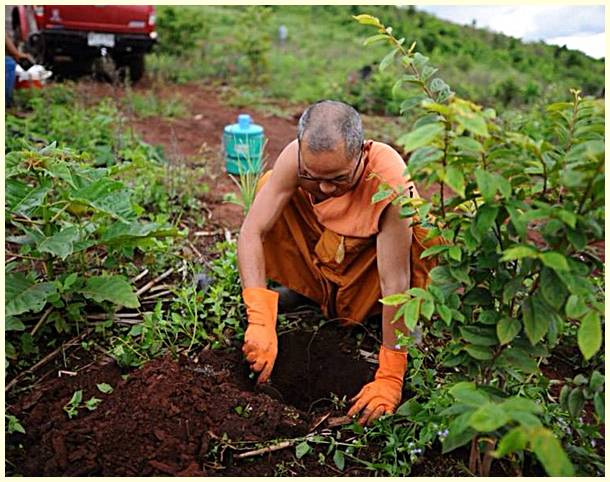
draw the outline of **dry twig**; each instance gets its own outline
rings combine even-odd
[[[262,448],[234,455],[235,458],[241,459],[254,456],[272,452],[286,448],[292,446],[297,441],[293,440],[286,440],[288,441],[283,441],[277,444]]]
[[[88,329],[76,337],[66,343],[62,345],[46,356],[37,363],[28,369],[18,375],[6,385],[5,392],[7,392],[22,378],[27,374],[34,372],[34,371],[47,363],[60,353],[68,346],[70,346],[82,340],[94,330],[92,329]]]
[[[144,293],[152,288],[155,284],[171,275],[174,271],[174,268],[172,267],[140,288],[136,293],[138,297]]]

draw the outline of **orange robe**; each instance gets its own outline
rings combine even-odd
[[[379,231],[379,222],[383,211],[397,195],[391,196],[377,203],[372,203],[371,198],[382,184],[388,184],[398,191],[409,189],[414,197],[418,196],[415,186],[404,177],[405,164],[399,153],[384,143],[372,142],[364,172],[353,189],[338,197],[332,197],[316,203],[312,195],[299,187],[286,206],[275,224],[265,236],[263,243],[267,278],[277,282],[319,303],[326,318],[339,318],[343,324],[361,323],[367,316],[381,312],[381,293],[376,254],[376,236]],[[429,258],[419,259],[421,252],[432,244],[438,244],[439,240],[422,242],[428,231],[419,224],[414,224],[411,257],[411,287],[426,287],[429,271],[436,263]],[[259,182],[258,189],[269,179],[271,170],[263,175]]]

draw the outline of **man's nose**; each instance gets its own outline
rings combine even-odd
[[[320,182],[319,187],[322,193],[327,194],[331,194],[337,189],[335,185],[329,182],[324,181]]]

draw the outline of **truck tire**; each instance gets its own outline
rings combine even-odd
[[[126,58],[122,64],[128,67],[129,78],[133,84],[137,82],[143,77],[145,70],[145,61],[143,53],[142,55],[137,55],[131,56]]]

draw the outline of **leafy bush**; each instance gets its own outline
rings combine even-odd
[[[145,314],[142,322],[132,327],[124,334],[113,338],[111,352],[119,364],[126,366],[138,366],[153,358],[168,352],[175,356],[178,352],[189,353],[192,349],[207,346],[214,348],[228,347],[243,337],[244,327],[242,322],[245,312],[241,299],[241,287],[237,265],[236,242],[222,242],[215,245],[215,252],[221,255],[209,263],[209,269],[205,276],[210,283],[202,291],[198,291],[194,283],[179,288],[174,291],[175,298],[164,311],[161,302],[157,303],[152,313]]]
[[[120,125],[120,118],[113,104],[105,102],[93,107],[83,107],[61,86],[33,94],[26,101],[33,111],[24,118],[7,115],[7,129],[11,134],[5,161],[6,217],[6,306],[7,357],[14,364],[25,364],[39,354],[39,344],[49,340],[52,347],[63,335],[84,329],[87,314],[95,304],[104,311],[112,311],[121,307],[136,308],[139,302],[126,276],[132,268],[129,262],[136,252],[155,254],[167,252],[171,242],[167,241],[180,233],[167,222],[167,217],[145,214],[138,201],[146,201],[159,176],[152,178],[164,161],[159,151],[131,136],[114,132]],[[58,139],[59,143],[45,144],[52,139]],[[46,105],[49,116],[43,116]],[[75,149],[64,147],[74,143]]]
[[[539,360],[548,358],[552,350],[567,339],[568,327],[578,325],[578,345],[586,361],[598,352],[602,342],[603,293],[588,278],[594,270],[603,270],[603,265],[589,246],[603,239],[604,172],[603,101],[582,98],[579,91],[572,91],[572,101],[548,105],[546,125],[534,133],[509,131],[493,111],[456,97],[447,84],[436,76],[428,58],[403,46],[404,39],[398,39],[374,17],[362,15],[356,19],[377,29],[370,42],[385,40],[393,47],[386,60],[397,56],[407,73],[398,79],[395,85],[410,84],[419,86],[421,93],[402,102],[402,111],[415,111],[420,115],[412,130],[396,142],[411,154],[407,170],[412,179],[426,188],[436,184],[439,192],[428,201],[399,193],[395,201],[404,217],[417,216],[434,224],[431,236],[441,235],[448,243],[428,249],[422,256],[440,256],[440,265],[432,270],[429,289],[411,288],[407,293],[386,298],[386,304],[401,305],[397,314],[410,330],[426,319],[430,334],[442,340],[440,358],[444,367],[456,367],[475,384],[458,384],[451,390],[456,402],[444,413],[450,421],[449,431],[454,448],[470,442],[475,456],[479,450],[479,433],[490,442],[482,448],[487,458],[527,450],[533,452],[550,475],[570,475],[575,472],[560,444],[533,414],[540,413],[536,405],[513,391],[539,370]],[[387,188],[374,197],[381,200],[393,193]],[[476,411],[467,411],[467,399],[476,404]]]
[[[157,12],[156,29],[159,35],[158,50],[160,53],[177,55],[185,58],[193,50],[198,49],[205,52],[210,32],[210,20],[203,11],[199,9],[185,6],[165,6],[157,6]]]

